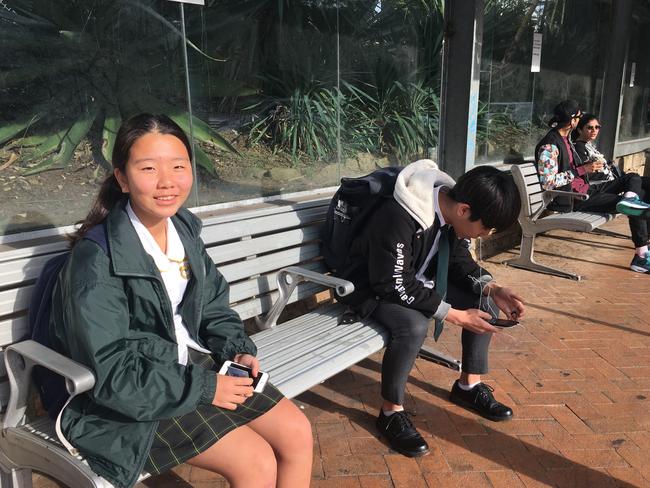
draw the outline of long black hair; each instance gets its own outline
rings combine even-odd
[[[191,160],[192,154],[190,141],[184,131],[171,119],[165,115],[155,115],[144,113],[132,117],[123,123],[118,131],[112,153],[112,167],[124,173],[131,148],[138,139],[147,134],[154,133],[175,136],[183,143]],[[107,177],[101,186],[96,199],[85,219],[79,222],[80,226],[77,231],[68,236],[73,246],[93,227],[101,223],[121,199],[125,198],[114,174]]]

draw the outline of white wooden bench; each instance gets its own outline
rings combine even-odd
[[[511,170],[521,198],[521,208],[518,220],[522,230],[522,234],[519,257],[503,262],[510,266],[576,280],[582,279],[580,275],[538,263],[534,260],[534,244],[536,235],[555,229],[584,232],[598,231],[618,237],[626,237],[621,234],[600,229],[598,227],[616,217],[616,215],[581,211],[555,212],[545,215],[545,211],[552,200],[559,196],[574,200],[585,200],[589,197],[583,194],[554,190],[544,190],[541,185],[535,163],[525,163],[518,165],[512,165]]]
[[[271,381],[288,397],[293,397],[345,369],[382,348],[387,340],[386,330],[371,321],[337,324],[344,307],[330,301],[298,317],[275,326],[278,317],[288,303],[307,298],[332,286],[341,295],[353,290],[351,283],[321,274],[325,270],[320,255],[319,234],[332,191],[327,189],[319,192],[305,192],[279,198],[254,201],[231,208],[199,209],[195,211],[204,221],[202,236],[210,255],[231,285],[231,305],[243,319],[257,318],[259,332],[252,335],[257,346],[262,369],[270,373]],[[110,486],[107,482],[93,473],[83,461],[70,455],[59,443],[53,431],[53,423],[46,417],[35,417],[28,407],[31,368],[36,364],[44,365],[67,377],[68,391],[73,395],[92,389],[95,379],[89,370],[32,341],[27,340],[26,309],[33,283],[47,259],[66,249],[66,243],[59,235],[0,245],[0,337],[7,373],[1,372],[0,399],[6,408],[0,442],[1,488],[31,488],[31,470],[43,472],[73,488]],[[461,364],[452,358],[429,351],[430,358],[457,370]]]

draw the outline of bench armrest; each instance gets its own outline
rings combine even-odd
[[[553,190],[544,190],[544,194],[554,198],[557,196],[565,196],[573,199],[574,200],[581,200],[583,201],[588,199],[590,195],[574,192],[569,191]]]
[[[346,296],[354,291],[354,285],[349,281],[298,267],[292,266],[279,270],[276,277],[278,286],[279,296],[269,311],[264,320],[258,320],[257,324],[260,330],[264,330],[274,327],[280,315],[284,309],[297,285],[304,282],[310,282],[320,284],[335,289],[338,296]]]
[[[94,388],[95,380],[93,372],[86,367],[49,348],[32,340],[26,340],[6,347],[4,351],[4,359],[10,386],[10,395],[5,415],[3,421],[3,428],[14,427],[19,425],[23,422],[32,378],[32,371],[35,364],[44,367],[64,377],[68,393],[72,397]]]
[[[573,203],[575,200],[579,200],[583,201],[588,199],[590,195],[578,193],[570,191],[554,190],[543,190],[542,196],[543,204],[537,210],[534,214],[530,216],[530,220],[535,221],[540,216],[555,197],[566,197],[571,199],[571,209],[573,209]]]

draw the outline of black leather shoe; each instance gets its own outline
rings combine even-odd
[[[429,453],[429,447],[427,443],[416,429],[405,412],[401,411],[386,417],[381,409],[376,423],[378,429],[380,433],[389,443],[392,449],[408,457],[417,457],[425,455]]]
[[[468,391],[460,389],[458,380],[456,380],[451,390],[450,399],[453,403],[475,411],[484,417],[494,421],[501,421],[510,420],[513,416],[513,412],[511,408],[495,400],[492,392],[495,390],[490,386],[484,383],[480,383]]]

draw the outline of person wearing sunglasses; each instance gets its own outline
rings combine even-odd
[[[571,134],[575,149],[580,159],[583,163],[592,161],[596,161],[602,163],[602,169],[589,175],[589,179],[591,183],[598,181],[611,181],[621,176],[619,168],[612,163],[607,161],[604,155],[597,150],[595,146],[595,140],[598,136],[600,132],[601,126],[596,116],[585,112],[580,119],[575,130]]]
[[[630,266],[633,271],[641,273],[650,273],[650,255],[648,251],[650,204],[643,200],[646,194],[650,195],[649,180],[632,173],[625,174],[620,177],[597,184],[593,184],[605,165],[604,157],[594,155],[583,160],[570,139],[569,134],[577,129],[583,117],[577,102],[573,100],[565,100],[554,107],[554,114],[548,124],[551,129],[538,144],[535,151],[540,182],[545,190],[571,191],[589,195],[587,200],[572,201],[564,197],[556,197],[549,208],[560,212],[574,210],[607,213],[622,213],[628,216],[632,238],[636,250]],[[593,119],[587,124],[592,126],[591,132],[596,132],[597,120]]]

